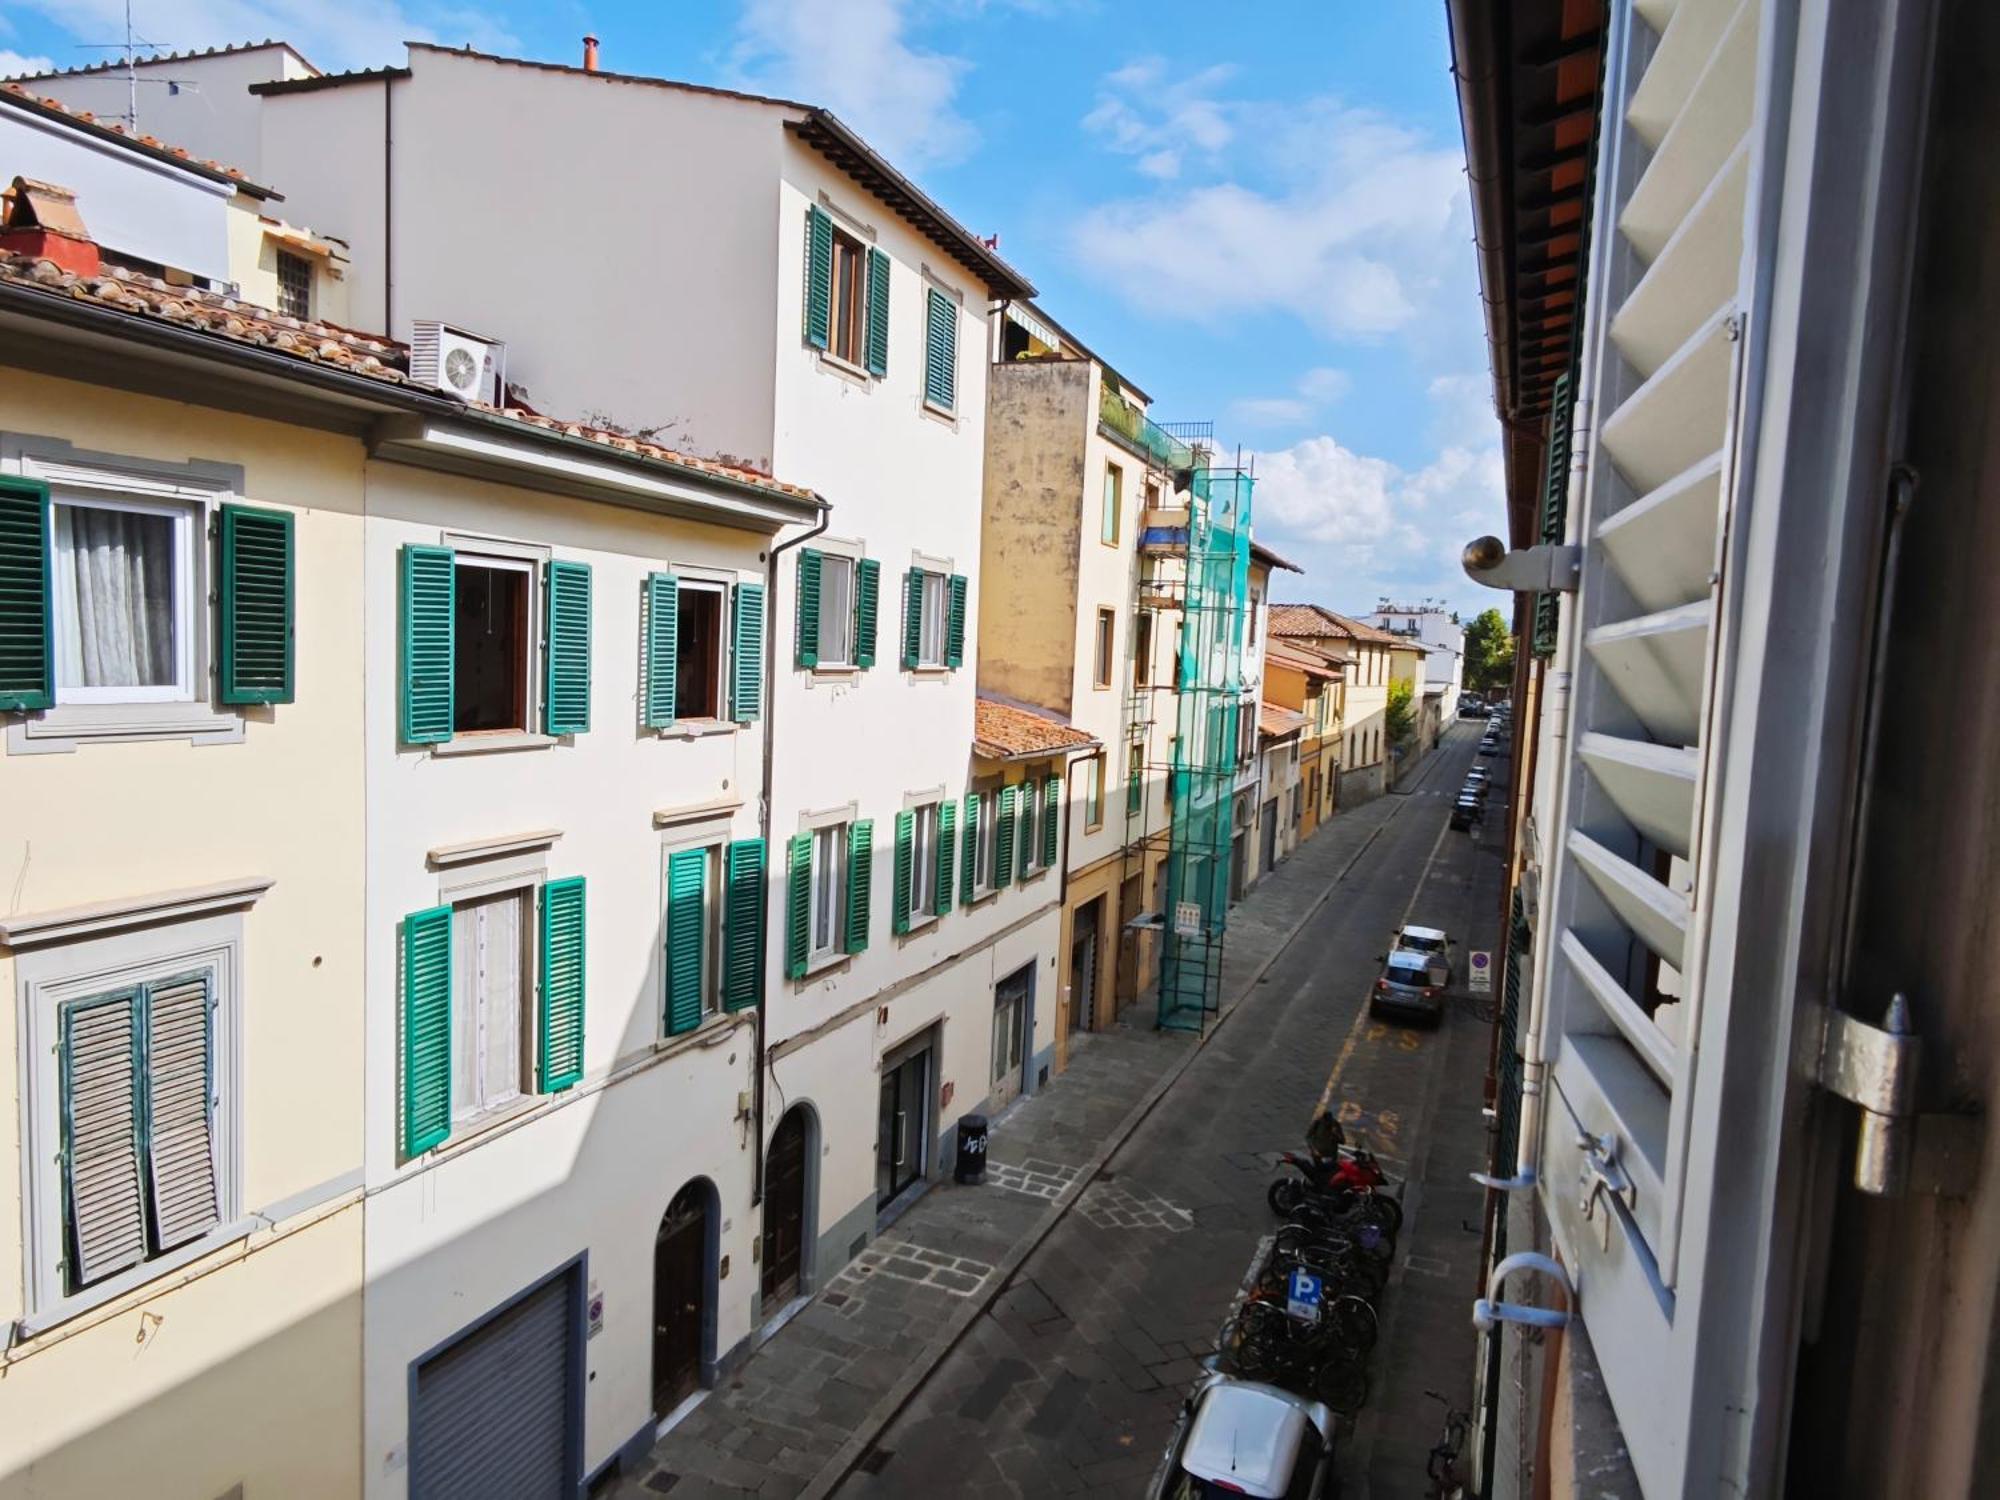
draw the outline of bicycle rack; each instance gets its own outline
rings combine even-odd
[[[1574,1290],[1564,1266],[1551,1258],[1534,1252],[1521,1252],[1504,1257],[1493,1269],[1489,1278],[1487,1296],[1475,1301],[1472,1322],[1482,1331],[1490,1331],[1496,1323],[1508,1322],[1530,1327],[1560,1329],[1568,1325],[1574,1300]],[[1537,1271],[1559,1282],[1565,1304],[1563,1309],[1545,1308],[1496,1300],[1502,1284],[1514,1271]]]

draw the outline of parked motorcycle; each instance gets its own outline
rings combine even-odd
[[[1382,1224],[1392,1233],[1401,1223],[1401,1205],[1393,1196],[1380,1191],[1388,1181],[1379,1161],[1364,1148],[1341,1146],[1331,1154],[1283,1152],[1279,1163],[1286,1171],[1267,1190],[1267,1203],[1274,1213],[1289,1219],[1309,1203],[1321,1213],[1340,1214],[1352,1211]]]

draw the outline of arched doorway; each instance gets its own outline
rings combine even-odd
[[[701,1179],[686,1184],[674,1197],[660,1223],[655,1246],[653,1377],[655,1413],[663,1418],[702,1386],[712,1336],[714,1251],[718,1235],[711,1185]]]
[[[767,1152],[761,1254],[761,1308],[764,1318],[776,1314],[808,1288],[811,1248],[809,1231],[815,1220],[811,1164],[816,1156],[816,1134],[811,1109],[801,1102],[788,1110],[775,1129]]]

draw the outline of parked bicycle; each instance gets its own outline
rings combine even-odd
[[[1442,1394],[1428,1389],[1425,1394],[1447,1408],[1441,1440],[1431,1448],[1426,1463],[1428,1481],[1427,1500],[1463,1500],[1469,1493],[1467,1478],[1460,1465],[1460,1459],[1469,1431],[1469,1412],[1452,1406]]]

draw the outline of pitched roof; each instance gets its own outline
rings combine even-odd
[[[1318,680],[1338,680],[1343,674],[1342,666],[1322,654],[1291,639],[1282,644],[1272,644],[1267,647],[1265,658],[1266,664],[1286,667]]]
[[[976,700],[974,746],[975,755],[994,760],[1024,759],[1067,752],[1099,743],[1094,737],[1051,716],[1021,706],[981,696]]]
[[[1259,703],[1258,724],[1260,736],[1273,739],[1282,739],[1302,731],[1309,721],[1304,713],[1268,703]]]
[[[1274,636],[1305,637],[1343,637],[1373,644],[1405,644],[1406,639],[1318,605],[1310,604],[1273,604],[1270,608],[1269,633]]]
[[[281,202],[283,194],[252,182],[238,169],[210,160],[195,158],[185,148],[169,145],[150,135],[132,135],[122,123],[107,123],[90,111],[72,110],[54,98],[39,96],[18,82],[0,83],[0,103],[51,118],[105,140],[216,181],[222,181],[252,196]]]
[[[1302,574],[1304,569],[1253,538],[1250,544],[1250,552],[1252,559],[1261,562],[1273,570],[1286,570]]]
[[[200,60],[205,58],[268,50],[288,51],[303,65],[318,72],[314,64],[288,42],[268,38],[262,41],[234,43],[200,49],[153,53],[133,59],[132,66],[143,68],[161,64]],[[125,70],[128,64],[122,57],[102,62],[80,65],[49,72],[17,75],[23,78],[36,79],[89,75]]]

